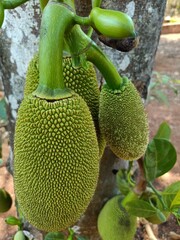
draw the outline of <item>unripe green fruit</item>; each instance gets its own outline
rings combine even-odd
[[[2,3],[0,0],[0,29],[2,25],[4,20],[4,8]]]
[[[136,230],[136,222],[137,218],[134,216],[129,215],[127,211],[121,206],[121,198],[119,195],[112,198],[105,204],[100,213],[98,217],[98,230],[102,240],[133,240]]]
[[[31,94],[24,98],[19,108],[15,131],[14,154],[14,179],[15,191],[18,202],[23,214],[28,221],[37,228],[49,232],[60,231],[70,226],[75,223],[86,209],[94,193],[98,179],[99,167],[99,150],[94,126],[90,112],[84,100],[79,96],[72,92],[72,97],[65,98],[57,101],[49,101],[31,96]]]
[[[7,211],[11,208],[12,203],[12,199],[9,193],[3,189],[0,189],[0,213],[3,213]]]
[[[14,239],[15,240],[28,240],[28,238],[24,235],[23,231],[19,231],[15,234]]]
[[[96,130],[97,137],[99,146],[99,156],[101,157],[103,153],[106,143],[104,137],[101,133],[99,127],[98,117],[99,111],[99,98],[100,92],[98,86],[95,69],[91,63],[87,62],[87,68],[81,67],[76,67],[78,68],[73,67],[72,61],[71,57],[65,56],[67,57],[63,57],[63,70],[64,82],[66,86],[74,91],[84,99],[88,106],[92,115],[92,116]],[[30,62],[27,70],[25,86],[24,91],[24,97],[32,93],[37,88],[39,80],[38,54],[36,54]]]
[[[91,11],[89,16],[91,21],[92,26],[96,32],[100,35],[102,35],[110,38],[119,39],[131,37],[135,37],[135,33],[134,24],[131,18],[126,14],[122,12],[118,11],[110,10],[106,9],[102,9],[98,7],[94,7]]]
[[[120,90],[113,90],[108,87],[108,85],[104,85],[101,92],[100,96],[100,100],[99,121],[101,132],[104,134],[105,138],[111,149],[119,158],[126,160],[135,160],[141,157],[144,153],[147,147],[149,131],[148,124],[147,116],[144,110],[144,107],[140,96],[134,85],[128,79],[124,79],[124,83]]]
[[[21,226],[22,224],[22,222],[20,220],[13,216],[8,216],[5,220],[6,223],[10,225],[14,225]]]

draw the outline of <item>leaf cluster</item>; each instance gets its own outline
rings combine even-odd
[[[153,184],[155,179],[170,171],[176,162],[177,156],[176,151],[173,145],[170,140],[171,132],[169,125],[164,121],[160,126],[156,134],[153,139],[149,143],[147,149],[145,153],[143,161],[141,161],[141,167],[142,169],[139,183],[133,182],[130,179],[132,178],[130,170],[120,170],[117,175],[117,183],[120,191],[124,196],[123,204],[124,206],[130,214],[140,217],[143,217],[153,223],[160,223],[166,221],[170,213],[174,214],[178,220],[180,217],[180,181],[173,183],[162,191],[156,189]],[[138,184],[146,188],[141,191],[137,193]]]

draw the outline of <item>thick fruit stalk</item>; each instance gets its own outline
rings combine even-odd
[[[102,238],[102,240],[133,240],[136,230],[136,217],[134,216],[129,215],[127,211],[121,206],[121,198],[119,195],[112,198],[108,201],[107,202],[102,209],[98,217],[98,229],[99,233]]]
[[[72,12],[63,5],[56,3],[49,3],[44,9],[41,24],[40,35],[39,58],[39,77],[40,77],[38,86],[33,95],[42,98],[52,100],[62,99],[64,97],[70,97],[71,93],[65,86],[63,79],[63,68],[62,64],[63,54],[63,41],[65,32],[75,24],[74,19],[74,13]]]

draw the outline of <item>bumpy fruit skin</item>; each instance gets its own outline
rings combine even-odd
[[[148,142],[148,138],[149,132],[147,116],[144,110],[143,104],[139,94],[133,84],[128,80],[124,78],[124,83],[120,90],[112,90],[106,85],[103,86],[100,96],[100,105],[99,116],[100,128],[105,137],[106,140],[113,152],[120,158],[127,160],[135,160],[141,157],[144,153],[146,149]]]
[[[136,230],[136,217],[134,216],[130,216],[126,210],[121,206],[121,200],[120,196],[116,196],[112,198],[104,205],[98,217],[98,230],[102,240],[133,240]]]
[[[3,189],[0,189],[0,213],[3,213],[7,211],[11,208],[12,203],[12,199],[9,193]]]
[[[72,62],[72,58],[67,56],[63,58],[63,70],[64,82],[66,86],[74,91],[78,94],[84,99],[88,106],[92,115],[96,130],[98,140],[99,148],[99,156],[101,157],[103,153],[106,144],[104,136],[100,132],[98,119],[99,109],[99,98],[100,92],[98,86],[95,69],[91,63],[87,62],[87,68],[81,67],[76,67],[78,68],[73,67]],[[35,54],[33,58],[30,62],[28,68],[26,76],[26,81],[24,91],[24,97],[32,93],[37,88],[39,80],[38,58],[38,54]]]
[[[52,102],[36,98],[29,95],[23,100],[19,109],[15,132],[14,155],[15,153],[14,168],[14,178],[15,190],[18,202],[23,213],[30,223],[36,227],[47,232],[59,231],[68,227],[75,223],[86,209],[94,193],[97,182],[99,170],[99,153],[97,140],[94,126],[90,112],[85,102],[81,97],[74,93],[72,97]]]

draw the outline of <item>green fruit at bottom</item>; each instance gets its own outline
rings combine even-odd
[[[3,189],[0,189],[0,213],[3,213],[7,211],[11,208],[12,203],[12,199],[9,193]]]
[[[19,231],[15,234],[14,239],[15,240],[28,240],[28,238],[24,235],[23,231]]]
[[[105,204],[100,213],[98,217],[98,230],[102,240],[133,240],[136,230],[136,224],[137,218],[134,216],[129,215],[129,213],[123,208],[121,204],[122,199],[119,195],[112,198]]]

